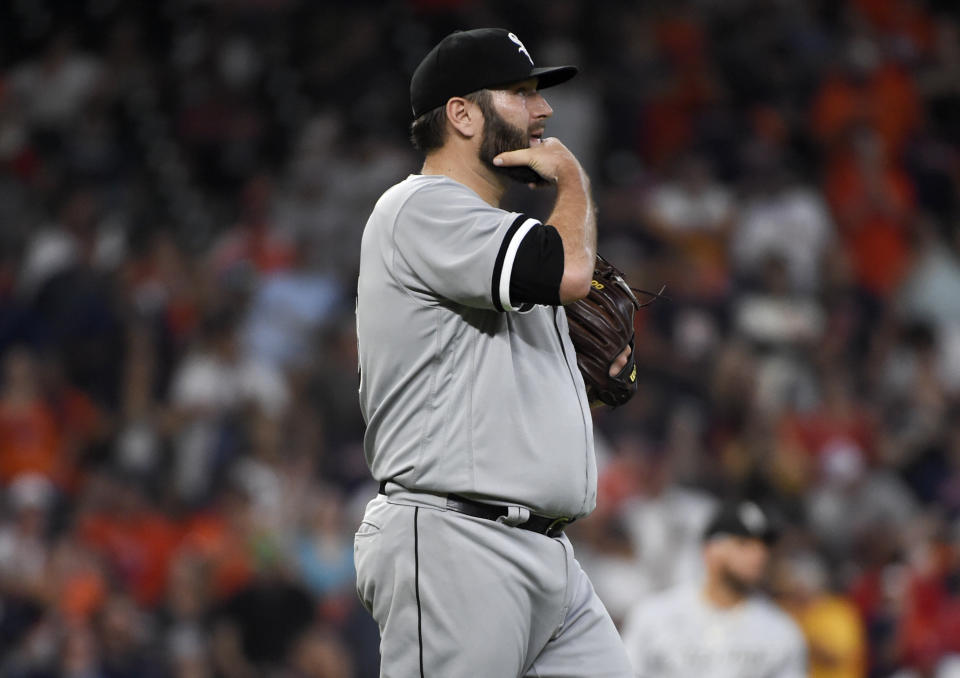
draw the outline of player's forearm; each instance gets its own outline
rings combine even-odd
[[[560,288],[560,299],[564,305],[586,296],[589,291],[596,258],[596,209],[591,196],[589,179],[584,171],[578,165],[569,169],[568,173],[558,178],[556,204],[547,222],[556,228],[562,239],[564,256],[564,270]]]

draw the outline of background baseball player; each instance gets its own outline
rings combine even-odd
[[[676,587],[642,602],[629,615],[623,629],[623,638],[638,678],[799,678],[806,676],[806,650],[801,632],[789,616],[756,591],[765,574],[774,533],[765,514],[751,501],[722,506],[705,531],[703,552],[705,576],[702,582]]]
[[[596,501],[596,475],[590,410],[562,304],[587,296],[594,269],[596,229],[588,178],[574,156],[558,140],[542,137],[552,110],[538,91],[573,77],[575,67],[538,68],[518,36],[498,28],[452,33],[425,56],[412,77],[413,143],[426,156],[422,171],[389,189],[378,202],[363,232],[357,313],[361,376],[360,401],[367,424],[365,454],[382,493],[369,504],[355,542],[358,594],[381,627],[382,676],[541,676],[628,677],[629,664],[613,624],[574,557],[562,526],[592,511]],[[509,179],[557,186],[556,201],[546,222],[498,208]],[[626,351],[609,371],[618,372],[626,362]]]

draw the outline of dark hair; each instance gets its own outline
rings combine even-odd
[[[410,139],[414,148],[422,153],[427,154],[443,146],[446,139],[446,106],[442,105],[428,111],[417,118],[410,125]],[[467,94],[463,98],[473,103],[478,104],[485,116],[487,111],[492,109],[492,102],[489,91],[484,89]]]

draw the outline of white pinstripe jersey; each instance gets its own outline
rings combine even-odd
[[[590,412],[562,306],[516,305],[510,297],[514,257],[522,240],[538,221],[488,205],[471,189],[447,177],[413,175],[388,190],[378,202],[367,223],[362,240],[357,306],[357,326],[361,374],[360,405],[367,424],[364,444],[367,461],[376,480],[391,479],[409,489],[442,493],[454,493],[493,503],[516,504],[545,515],[579,517],[593,510],[596,498],[596,469]]]

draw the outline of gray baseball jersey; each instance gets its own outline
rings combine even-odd
[[[704,600],[700,586],[686,585],[661,593],[637,605],[625,622],[622,635],[637,678],[804,678],[806,674],[806,648],[801,631],[787,614],[761,596],[754,596],[733,608],[725,610],[716,609]]]
[[[525,240],[538,233],[539,221],[493,207],[467,187],[446,177],[413,175],[391,188],[380,198],[367,223],[362,239],[357,308],[361,408],[367,424],[364,446],[368,463],[376,480],[392,480],[408,490],[438,493],[453,493],[488,502],[522,506],[542,515],[576,517],[590,513],[596,501],[596,473],[590,412],[562,306],[522,304],[511,298],[519,254]]]

